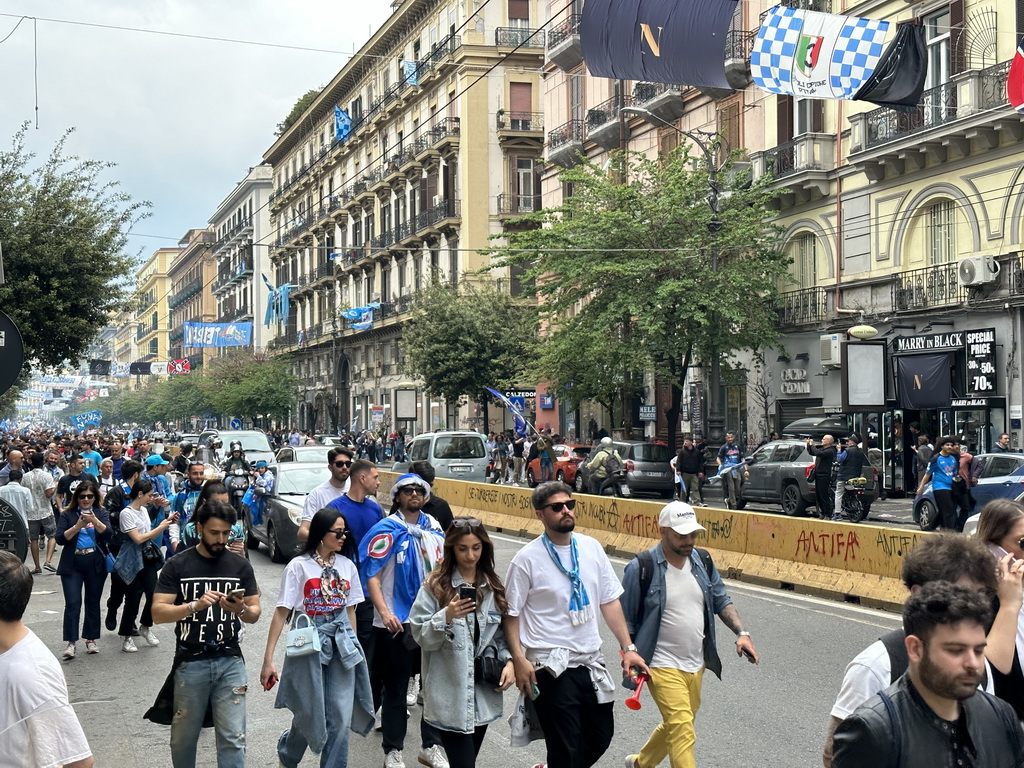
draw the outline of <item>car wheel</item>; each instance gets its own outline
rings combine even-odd
[[[556,474],[556,481],[563,483],[565,482],[565,475],[563,471],[559,470]]]
[[[934,531],[938,525],[939,519],[937,508],[934,503],[928,499],[923,499],[920,504],[918,510],[918,524],[922,531]]]
[[[246,515],[243,519],[243,523],[246,535],[246,544],[249,549],[258,549],[260,542],[258,538],[257,539],[253,533],[250,515]]]
[[[271,561],[274,563],[284,563],[288,560],[284,555],[279,546],[276,537],[276,533],[273,525],[268,524],[267,528],[268,544],[268,548],[270,551]]]
[[[584,493],[583,480],[582,473],[577,472],[574,482],[574,491],[577,493]]]
[[[532,468],[527,468],[527,482],[530,487],[535,487],[537,484]]]
[[[789,483],[783,488],[782,499],[781,503],[783,512],[787,515],[795,517],[805,516],[807,507],[807,503],[802,496],[797,485],[793,483]]]

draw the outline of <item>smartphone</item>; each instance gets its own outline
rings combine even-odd
[[[995,551],[995,556],[997,560],[1001,560],[1008,555],[1012,554],[1000,546],[996,545],[992,545],[992,547]],[[1019,560],[1015,557],[1011,557],[1010,565],[1011,566]]]
[[[265,685],[265,691],[269,691],[274,687],[278,680],[276,676],[271,676],[267,681]]]
[[[534,683],[531,687],[531,694],[530,696],[531,700],[536,700],[540,693],[538,686]]]
[[[462,600],[471,600],[475,603],[477,600],[477,591],[475,585],[461,584],[458,589],[459,599]]]
[[[227,598],[232,601],[239,601],[243,599],[245,592],[244,588],[241,588],[232,590],[228,593]]]

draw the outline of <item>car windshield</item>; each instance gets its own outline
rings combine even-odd
[[[669,462],[671,458],[671,454],[666,446],[654,444],[639,444],[632,447],[633,456],[635,461],[648,462]]]
[[[287,467],[281,466],[273,468],[276,474],[276,488],[278,493],[282,495],[308,494],[314,488],[330,478],[330,471],[326,464],[321,467]]]
[[[485,457],[485,445],[481,437],[455,435],[457,436],[440,436],[435,440],[433,458],[450,459],[472,459]]]
[[[295,460],[300,461],[317,461],[322,460],[326,462],[328,453],[332,448],[329,446],[307,446],[305,447],[298,447],[294,448]]]
[[[271,450],[269,443],[265,435],[257,432],[248,432],[246,433],[222,433],[220,437],[225,448],[229,446],[231,442],[237,441],[241,442],[243,451],[248,452],[254,451],[259,452],[270,452]]]

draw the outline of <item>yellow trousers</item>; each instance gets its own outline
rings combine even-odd
[[[701,701],[701,689],[704,667],[695,674],[676,669],[651,667],[651,677],[647,686],[664,719],[652,733],[639,754],[637,761],[638,768],[654,768],[669,756],[671,768],[696,768],[694,749],[696,738],[694,720]]]

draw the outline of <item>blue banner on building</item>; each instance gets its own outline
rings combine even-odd
[[[251,343],[252,331],[252,322],[234,323],[191,323],[185,322],[183,326],[184,334],[183,347],[220,347],[247,346]]]

